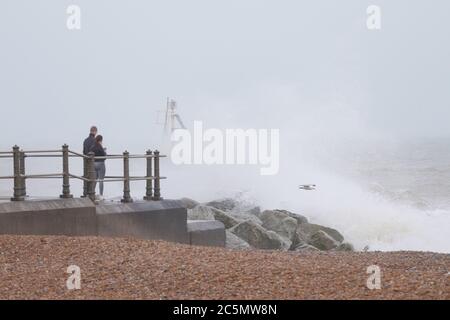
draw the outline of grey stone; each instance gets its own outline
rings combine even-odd
[[[303,251],[320,251],[319,249],[311,245],[307,244],[301,244],[292,249],[292,251],[302,252]]]
[[[337,230],[323,226],[315,224],[307,223],[303,223],[298,225],[293,241],[294,245],[298,243],[308,243],[312,235],[321,230],[326,233],[336,241],[340,243],[343,242],[344,238]]]
[[[238,224],[240,221],[231,215],[230,212],[225,212],[221,210],[211,207],[204,205],[198,205],[191,209],[188,210],[188,220],[217,220],[223,223],[226,229],[228,229]]]
[[[309,240],[308,244],[313,246],[321,250],[327,251],[336,248],[340,243],[338,242],[325,232],[321,230],[319,230],[311,236],[310,240]]]
[[[246,221],[249,220],[257,224],[262,225],[262,221],[255,215],[243,212],[236,212],[232,211],[234,212],[229,212],[229,215],[234,218],[240,222]]]
[[[238,250],[242,250],[251,249],[251,246],[244,240],[240,238],[228,230],[226,230],[226,247],[232,249]]]
[[[197,205],[192,209],[188,209],[187,214],[188,219],[191,220],[214,220],[215,218],[213,211],[213,208],[203,205]]]
[[[285,210],[284,210],[277,209],[272,211],[277,211],[285,214],[288,216],[297,220],[298,224],[307,223],[308,223],[308,219],[302,215]]]
[[[188,209],[192,209],[200,203],[192,199],[184,197],[179,200],[183,205],[184,207]]]
[[[261,212],[261,210],[259,206],[255,207],[254,207],[246,210],[245,213],[248,214],[254,215],[258,217]]]
[[[229,230],[240,238],[245,240],[249,244],[253,247],[260,249],[270,249],[287,250],[290,245],[283,238],[273,231],[267,230],[252,221],[249,220],[242,222]]]
[[[297,220],[291,217],[285,213],[277,210],[267,210],[260,213],[259,217],[263,223],[262,226],[267,229],[275,232],[282,236],[290,241],[294,236],[298,225]]]
[[[217,220],[223,223],[226,229],[227,229],[231,228],[241,222],[227,212],[214,208],[211,207],[211,212],[213,215],[215,220]]]
[[[340,246],[338,246],[333,250],[340,251],[347,251],[351,252],[355,251],[353,245],[349,243],[345,242],[342,243],[338,245]]]
[[[207,206],[216,208],[223,211],[230,211],[237,207],[238,207],[238,202],[235,200],[231,198],[223,198],[225,199],[216,200],[209,202],[205,204]]]

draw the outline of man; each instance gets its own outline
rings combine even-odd
[[[97,128],[96,126],[92,126],[90,129],[90,133],[88,137],[84,140],[83,147],[83,154],[86,155],[90,152],[92,147],[94,146],[96,142]],[[86,197],[88,193],[88,183],[85,181],[83,181],[83,197]],[[87,159],[84,159],[84,177],[88,177],[87,166]]]
[[[95,138],[97,134],[97,130],[98,131],[96,126],[92,126],[90,130],[90,133],[88,137],[84,140],[83,147],[83,154],[86,155],[90,152],[91,149],[94,145],[96,141]]]

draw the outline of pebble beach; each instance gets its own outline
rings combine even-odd
[[[210,299],[408,299],[450,299],[450,255],[425,252],[319,252],[315,251],[285,252],[270,250],[234,250],[222,248],[193,246],[157,241],[117,238],[49,236],[0,236],[0,299]],[[71,265],[79,266],[81,271],[81,290],[68,290],[66,283],[69,276],[66,269]],[[379,266],[381,273],[381,289],[370,289],[366,286],[369,275],[366,269],[372,265]]]

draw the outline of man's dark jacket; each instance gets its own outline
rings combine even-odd
[[[83,146],[83,154],[86,155],[91,151],[91,149],[94,145],[96,143],[95,136],[94,134],[90,134],[84,141]]]

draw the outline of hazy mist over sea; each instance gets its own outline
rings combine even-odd
[[[200,201],[237,194],[265,209],[282,208],[304,214],[312,220],[338,228],[360,250],[368,244],[371,250],[422,250],[450,252],[450,43],[450,3],[444,0],[376,1],[382,10],[382,29],[370,32],[366,27],[366,8],[374,2],[357,0],[281,1],[242,0],[216,1],[160,1],[14,0],[0,4],[0,105],[1,111],[0,150],[9,150],[15,143],[26,149],[58,148],[64,143],[79,151],[91,125],[96,123],[110,153],[121,153],[126,149],[134,154],[161,147],[162,127],[157,121],[157,111],[164,109],[167,96],[178,101],[178,112],[189,129],[197,119],[207,128],[280,129],[280,170],[277,176],[260,176],[258,166],[240,166],[172,165],[167,158],[162,163],[162,173],[169,178],[161,184],[164,198],[191,197]],[[27,191],[34,195],[60,195],[60,181],[30,181]],[[81,30],[69,31],[66,27],[66,9],[71,3],[81,7]],[[29,172],[56,167],[58,160],[29,160]],[[106,197],[121,196],[121,184],[106,185]],[[11,162],[0,160],[0,175],[11,175]],[[121,173],[121,163],[107,161],[107,173]],[[144,191],[143,183],[133,183],[132,196],[141,197]],[[11,183],[0,181],[1,196],[11,194]],[[317,183],[317,191],[300,191],[298,184]],[[132,163],[132,172],[142,175],[143,161]],[[81,189],[78,181],[72,181],[73,191],[77,196]],[[79,162],[72,168],[80,174],[82,168]]]

